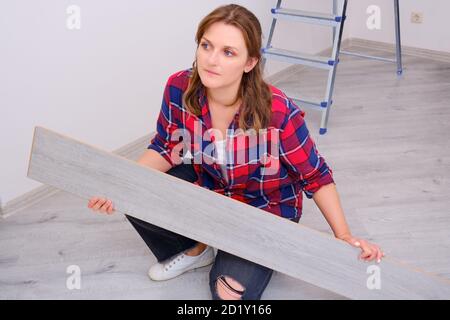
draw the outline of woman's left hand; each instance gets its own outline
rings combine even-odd
[[[350,235],[346,236],[339,238],[345,241],[351,245],[360,248],[362,252],[357,259],[363,260],[367,262],[376,259],[377,263],[380,263],[385,254],[378,245],[369,242],[363,239],[354,237]]]

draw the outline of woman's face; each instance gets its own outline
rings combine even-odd
[[[211,89],[224,88],[240,84],[241,79],[244,72],[248,72],[255,66],[258,61],[256,58],[248,58],[248,53],[242,33],[237,27],[218,22],[211,25],[206,31],[201,39],[196,55],[198,72],[204,86]]]

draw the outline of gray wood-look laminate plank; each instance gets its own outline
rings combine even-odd
[[[382,286],[380,290],[370,290],[367,286],[368,277],[367,264],[356,260],[358,250],[331,236],[281,218],[173,177],[139,165],[132,161],[88,145],[43,128],[36,127],[28,172],[29,177],[87,199],[94,195],[102,195],[113,200],[118,211],[122,212],[236,255],[353,299],[450,299],[450,281],[418,270],[392,258],[386,258],[379,266]]]

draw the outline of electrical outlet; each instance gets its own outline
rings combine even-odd
[[[411,15],[411,21],[412,23],[416,23],[419,24],[423,22],[423,13],[419,12],[412,12]]]

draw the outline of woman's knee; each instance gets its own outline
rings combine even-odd
[[[213,299],[224,300],[241,300],[246,290],[244,286],[236,280],[229,276],[222,275],[213,281],[212,292]]]

